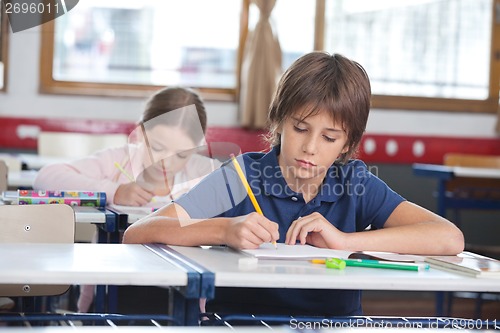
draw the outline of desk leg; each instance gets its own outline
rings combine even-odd
[[[199,307],[199,299],[187,299],[186,302],[186,326],[198,326],[199,324],[199,316],[200,312]]]
[[[171,288],[171,295],[169,307],[170,315],[182,325],[189,326],[198,326],[199,316],[200,312],[199,307],[199,298],[192,299],[188,299],[177,290],[175,288]]]
[[[117,297],[118,299],[118,287],[113,285],[111,285],[107,287],[108,293],[108,298],[107,296],[108,304],[108,313],[117,313],[118,309],[118,305],[117,307],[118,302]]]
[[[101,226],[97,226],[98,234],[98,238],[97,242],[100,243],[107,243],[109,242],[108,237],[108,232],[104,231]]]
[[[438,183],[437,204],[437,214],[443,217],[446,218],[446,207],[445,203],[446,197],[446,181],[441,179]],[[444,316],[444,310],[445,292],[440,291],[436,293],[435,315],[439,317]]]
[[[100,313],[104,313],[105,311],[106,286],[104,285],[97,285],[96,288],[94,303],[95,312]]]
[[[435,293],[436,295],[435,313],[436,317],[440,317],[444,316],[444,300],[445,292],[441,291],[439,291]]]

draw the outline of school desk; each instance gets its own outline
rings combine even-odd
[[[432,268],[428,270],[412,271],[385,269],[378,269],[359,267],[349,267],[343,270],[328,269],[323,265],[311,263],[307,260],[275,260],[259,259],[257,265],[246,265],[239,260],[250,256],[225,246],[208,248],[158,245],[166,250],[175,252],[203,266],[215,275],[214,286],[219,287],[306,288],[319,289],[329,289],[333,286],[337,289],[392,290],[425,291],[445,290],[450,291],[471,291],[500,292],[500,279],[476,278]]]
[[[454,179],[461,178],[492,179],[500,179],[500,168],[457,167],[440,165],[426,164],[413,164],[413,171],[415,175],[434,178],[438,180],[437,189],[437,213],[442,216],[446,216],[446,209],[500,209],[500,200],[484,200],[476,198],[459,198],[447,196],[446,193],[447,182]]]
[[[153,251],[147,246],[135,244],[32,244],[6,243],[0,245],[0,265],[1,269],[0,284],[70,284],[121,285],[174,287],[174,303],[173,316],[182,324],[196,324],[198,319],[198,300],[200,296],[200,273],[166,255],[162,255]],[[106,296],[99,293],[95,298],[101,298]],[[106,309],[97,309],[99,313]]]
[[[276,288],[343,289],[417,291],[449,291],[500,292],[500,283],[498,279],[475,278],[431,268],[427,270],[417,272],[400,270],[364,268],[360,267],[348,267],[344,270],[328,269],[323,265],[313,264],[306,260],[264,260],[260,259],[256,265],[246,265],[245,260],[250,256],[226,247],[213,247],[206,249],[199,247],[188,247],[159,245],[163,250],[175,253],[199,264],[214,274],[214,281],[204,280],[208,284],[212,283],[216,287],[243,287]]]
[[[44,166],[49,164],[56,163],[62,163],[67,162],[71,160],[71,158],[63,157],[58,157],[42,156],[35,153],[12,153],[0,152],[0,159],[7,159],[15,161],[21,165],[22,169],[27,170],[38,170]]]
[[[105,208],[101,208],[82,206],[74,206],[72,207],[75,212],[75,223],[85,223],[87,224],[91,223],[96,225],[98,229],[98,243],[119,243],[119,230],[118,225],[123,218],[124,217],[112,211]],[[5,204],[14,204],[11,199],[17,197],[17,191],[7,191],[1,194],[0,205]],[[4,199],[6,195],[8,199]]]
[[[99,232],[99,242],[105,242],[114,243],[119,242],[120,234],[128,228],[133,223],[146,216],[155,210],[151,207],[140,207],[113,205],[106,205],[106,212],[114,214],[113,222],[109,221],[104,225],[98,225],[100,229]]]
[[[7,164],[10,165],[8,173],[8,188],[16,190],[19,188],[31,189],[39,169],[46,165],[54,163],[64,163],[70,161],[72,158],[62,157],[57,157],[41,156],[37,154],[17,153],[10,153],[0,152],[0,158],[10,162]]]
[[[435,178],[437,182],[436,198],[437,202],[437,213],[441,216],[446,217],[448,209],[460,210],[467,209],[496,210],[500,210],[500,189],[489,189],[486,187],[478,190],[483,192],[484,196],[464,195],[448,195],[447,192],[448,183],[456,179],[479,180],[487,186],[492,186],[486,182],[490,180],[497,182],[500,178],[500,168],[465,167],[428,164],[413,164],[413,171],[415,175],[420,176]],[[438,293],[436,300],[436,315],[445,315],[444,306],[445,293]],[[461,225],[457,214],[454,221],[457,225]],[[486,195],[489,191],[497,197],[489,197]]]
[[[10,171],[9,169],[8,174],[8,181],[7,179],[8,188],[17,190],[18,188],[22,188],[31,189],[34,181],[37,175],[38,171],[34,170],[28,170]]]

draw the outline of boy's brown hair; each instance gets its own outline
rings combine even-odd
[[[315,51],[302,56],[293,63],[283,75],[280,80],[269,109],[268,117],[269,129],[270,134],[268,140],[272,146],[279,145],[281,137],[277,130],[285,120],[291,117],[299,110],[303,108],[309,109],[304,118],[318,113],[323,110],[329,112],[335,122],[341,124],[347,136],[347,152],[342,155],[337,162],[345,163],[354,156],[356,152],[366,127],[370,108],[371,94],[370,82],[367,73],[361,65],[339,54],[331,55],[325,52]]]

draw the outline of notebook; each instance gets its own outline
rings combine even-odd
[[[353,251],[339,250],[320,248],[309,245],[289,245],[281,243],[278,243],[276,249],[272,243],[264,243],[257,249],[251,249],[241,250],[245,253],[261,259],[281,259],[292,260],[297,259],[302,260],[318,258],[329,258],[352,259],[368,259],[401,262],[424,262],[424,257],[416,255],[407,255],[388,252],[364,251]]]
[[[500,261],[495,259],[465,251],[456,256],[430,256],[425,258],[425,261],[429,263],[432,267],[467,275],[483,278],[500,278]]]

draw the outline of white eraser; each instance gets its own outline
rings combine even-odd
[[[243,258],[239,258],[238,262],[238,266],[241,268],[252,268],[257,266],[258,262],[258,258],[252,257],[247,257]]]

